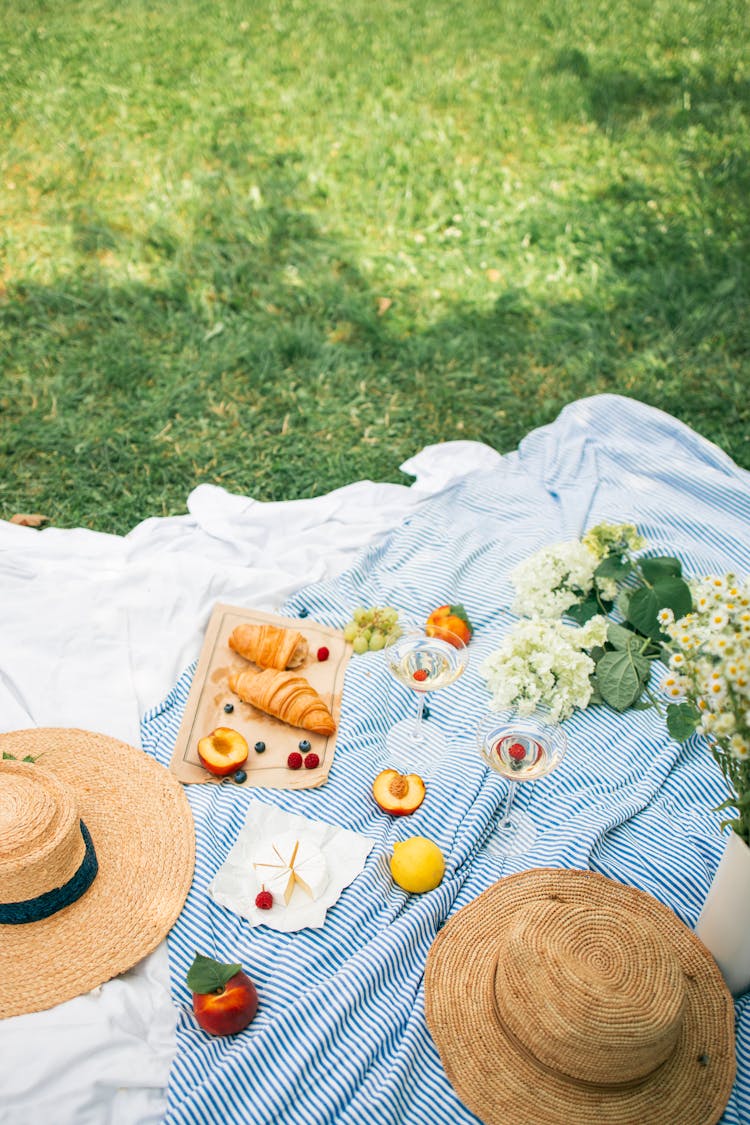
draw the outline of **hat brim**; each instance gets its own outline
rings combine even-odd
[[[705,947],[671,910],[646,893],[612,881],[594,872],[535,868],[500,880],[451,918],[433,943],[428,957],[425,978],[426,1020],[449,1080],[465,1105],[487,1125],[560,1125],[563,1121],[586,1125],[714,1125],[726,1106],[735,1076],[734,1013],[732,999],[716,965]],[[634,926],[646,919],[668,942],[683,968],[688,996],[680,1036],[673,1056],[649,1079],[634,1087],[604,1089],[566,1080],[540,1064],[506,1033],[496,1017],[493,974],[487,970],[517,909],[550,895],[593,910],[617,900],[628,912]]]
[[[43,1010],[87,992],[132,967],[159,945],[180,913],[192,881],[195,856],[195,833],[191,809],[181,786],[167,770],[143,752],[113,738],[83,730],[43,728],[0,735],[0,751],[21,760],[28,755],[75,791],[79,812],[93,839],[99,870],[89,889],[75,902],[47,918],[28,924],[0,925],[0,1018]]]

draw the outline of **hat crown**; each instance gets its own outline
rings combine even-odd
[[[635,919],[623,908],[599,905],[594,912],[587,904],[574,904],[552,894],[521,907],[510,924],[495,964],[494,990],[497,1014],[511,1036],[546,1069],[584,1083],[615,1087],[641,1082],[671,1056],[679,1037],[686,997],[684,976],[677,957],[645,919]]]
[[[80,867],[86,851],[75,798],[70,788],[35,763],[0,761],[0,903],[15,903],[32,899],[63,886]]]

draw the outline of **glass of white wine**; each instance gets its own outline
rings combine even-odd
[[[448,630],[441,627],[437,635],[428,635],[424,629],[409,628],[385,647],[387,666],[391,674],[401,683],[416,693],[417,701],[417,713],[415,718],[406,719],[394,725],[388,732],[386,743],[390,758],[396,768],[406,772],[413,771],[425,776],[432,774],[448,749],[445,736],[438,726],[423,719],[425,696],[454,682],[465,670],[468,660],[468,650],[462,639]]]
[[[513,711],[488,713],[479,725],[477,737],[481,757],[490,770],[504,777],[509,783],[503,812],[486,845],[488,852],[499,857],[521,854],[529,850],[537,834],[534,822],[528,814],[514,807],[514,800],[519,782],[532,781],[544,776],[559,765],[567,749],[567,738],[561,724],[551,721],[542,711],[523,717]]]

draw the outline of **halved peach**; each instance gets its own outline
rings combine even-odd
[[[380,772],[373,781],[372,790],[374,800],[382,810],[396,816],[410,815],[421,805],[425,795],[425,784],[421,777],[415,774],[404,775],[393,769],[387,769]]]
[[[219,727],[199,740],[197,748],[199,758],[202,764],[208,771],[217,776],[225,776],[237,770],[246,762],[249,751],[248,743],[239,732],[231,728]]]

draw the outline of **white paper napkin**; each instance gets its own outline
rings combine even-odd
[[[361,872],[375,841],[357,833],[325,822],[286,812],[274,806],[253,800],[250,804],[245,822],[223,865],[217,872],[208,888],[209,896],[219,904],[247,919],[251,926],[264,925],[282,932],[292,932],[305,928],[320,928],[324,923],[327,911],[338,899],[343,891]],[[323,851],[328,871],[328,882],[320,897],[313,901],[296,885],[288,906],[276,901],[269,910],[259,910],[254,903],[259,889],[253,867],[253,860],[263,846],[282,834],[295,831],[304,833]]]

